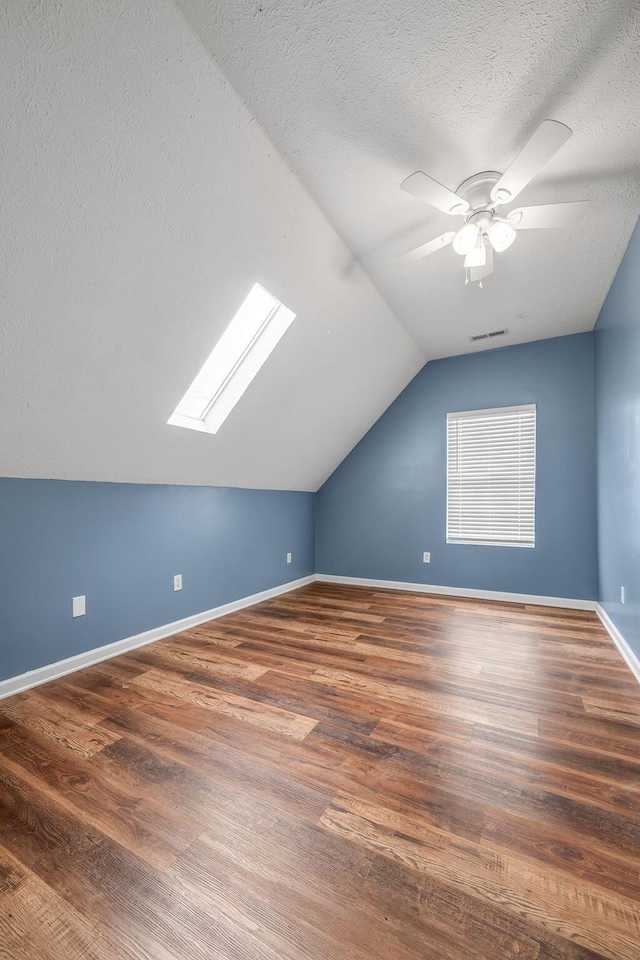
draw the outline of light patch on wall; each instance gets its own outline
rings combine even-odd
[[[215,434],[242,396],[294,319],[296,315],[256,282],[225,330],[195,379],[169,419],[168,424]]]

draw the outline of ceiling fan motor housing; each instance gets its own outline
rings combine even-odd
[[[503,175],[494,171],[486,171],[473,175],[462,182],[455,193],[467,201],[471,210],[476,211],[495,208],[496,203],[491,197],[491,191]]]

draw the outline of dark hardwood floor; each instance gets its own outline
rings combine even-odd
[[[0,957],[13,959],[283,960],[640,960],[640,689],[593,613],[316,584],[0,702]]]

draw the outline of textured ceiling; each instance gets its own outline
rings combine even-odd
[[[0,207],[3,241],[0,340],[0,474],[117,481],[212,484],[313,490],[323,481],[425,361],[424,357],[361,269],[349,270],[350,252],[255,122],[172,0],[116,0],[50,4],[12,0],[0,7],[0,166]],[[166,421],[247,292],[256,279],[298,314],[295,322],[216,436],[166,426]]]
[[[350,246],[398,317],[430,358],[470,351],[469,335],[508,326],[508,344],[592,328],[640,211],[640,68],[639,43],[640,4],[634,0],[329,0],[302,3],[298,0],[179,0],[186,15],[264,128]],[[495,274],[481,288],[464,287],[461,260],[450,247],[414,265],[399,267],[391,259],[461,223],[400,192],[399,182],[419,168],[454,189],[473,172],[504,169],[544,117],[560,120],[574,129],[573,137],[517,200],[517,205],[581,199],[594,200],[587,217],[574,230],[525,232],[496,262]]]
[[[0,336],[0,471],[3,475],[316,489],[427,359],[468,351],[468,335],[507,325],[511,343],[591,328],[638,216],[638,5],[608,0],[321,0],[180,0],[84,0],[83,4],[8,0],[0,6],[0,207],[3,241]],[[517,203],[592,198],[593,208],[577,230],[521,234],[482,289],[463,286],[461,262],[450,249],[408,268],[394,266],[391,259],[456,223],[399,191],[400,180],[419,168],[452,187],[479,169],[504,169],[544,116],[568,123],[576,134]],[[258,280],[299,315],[216,437],[166,426],[168,417],[253,282]]]

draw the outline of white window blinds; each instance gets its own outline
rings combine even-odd
[[[536,407],[532,405],[509,407],[447,414],[447,543],[472,543],[535,547],[535,497]]]

